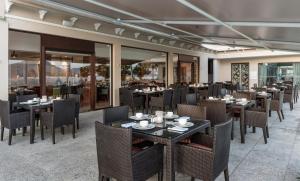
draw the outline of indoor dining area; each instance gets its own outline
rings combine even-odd
[[[2,0],[0,4],[0,104],[0,181],[80,181],[230,181],[300,181],[300,105],[299,101],[300,77],[300,59],[299,2],[292,0],[281,1],[261,0],[244,1],[176,0],[153,1],[139,0],[25,0]]]

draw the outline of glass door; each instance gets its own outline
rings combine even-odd
[[[46,51],[46,92],[47,96],[59,97],[66,98],[68,94],[79,94],[81,97],[81,111],[87,111],[91,109],[91,75],[90,71],[91,67],[90,59],[90,55],[65,52],[60,52]]]

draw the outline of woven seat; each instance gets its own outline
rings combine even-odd
[[[122,128],[118,128],[106,125],[99,122],[95,122],[96,136],[96,141],[98,162],[99,176],[99,180],[103,180],[103,178],[113,178],[117,180],[124,181],[137,181],[146,180],[156,174],[158,174],[158,181],[162,180],[163,166],[163,146],[159,144],[152,146],[147,148],[141,149],[132,148],[132,129]]]
[[[206,181],[210,181],[214,180],[219,176],[221,172],[224,172],[225,180],[228,181],[229,179],[228,169],[228,165],[230,146],[231,123],[233,122],[229,121],[216,125],[215,126],[213,136],[209,136],[204,134],[198,134],[197,137],[193,137],[192,143],[186,144],[177,144],[176,149],[176,162],[175,166],[177,171],[186,175],[190,175],[194,181],[194,178],[200,179]]]

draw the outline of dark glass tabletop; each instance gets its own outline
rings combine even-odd
[[[186,131],[181,132],[168,129],[174,127],[174,125],[170,124],[171,122],[176,123],[176,121],[170,120],[169,119],[164,127],[163,124],[155,124],[155,128],[147,130],[143,130],[137,129],[132,128],[133,135],[134,134],[142,134],[151,136],[155,136],[163,138],[174,139],[197,129],[201,129],[202,128],[204,129],[210,126],[210,122],[207,120],[191,120],[187,121],[190,122],[194,124],[193,126],[189,127],[188,128]],[[114,125],[114,126],[118,127],[122,127],[120,126],[125,123],[136,122],[133,120],[129,120],[128,122],[124,122]],[[139,124],[138,122],[135,123]]]

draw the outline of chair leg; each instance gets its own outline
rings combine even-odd
[[[26,128],[27,127],[23,127],[22,130],[22,136],[25,136]]]
[[[3,141],[4,129],[3,125],[2,127],[1,125],[1,141]]]
[[[76,118],[77,125],[77,129],[79,129],[79,117]]]
[[[16,129],[13,129],[12,134],[14,136],[16,136]]]
[[[8,145],[11,145],[13,133],[13,130],[11,129],[9,129],[9,136]]]
[[[51,129],[52,133],[52,141],[54,145],[55,143],[55,128],[53,128]]]
[[[290,102],[290,109],[292,112],[293,108],[293,104],[294,103]]]
[[[282,117],[281,119],[280,111],[278,109],[277,112],[280,122],[282,122]]]
[[[266,127],[262,128],[263,130],[263,135],[265,143],[266,145],[267,143],[267,134]]]
[[[269,130],[268,126],[266,126],[266,130],[267,138],[269,138]]]
[[[61,127],[61,134],[64,135],[64,127]]]
[[[44,140],[44,127],[42,123],[40,123],[41,136],[41,140]]]
[[[191,181],[195,181],[195,178],[193,177],[191,177]]]
[[[281,114],[283,119],[285,119],[282,108],[281,110]]]
[[[163,181],[163,169],[161,169],[158,173],[158,181]]]
[[[229,174],[228,169],[227,167],[224,171],[224,175],[225,181],[229,181]]]
[[[253,133],[256,133],[256,127],[253,126],[252,129],[253,129]]]
[[[75,129],[76,125],[75,127],[75,121],[72,126],[72,131],[73,139],[75,139]]]
[[[232,125],[231,136],[231,140],[235,139],[234,138],[234,121],[232,121]]]

